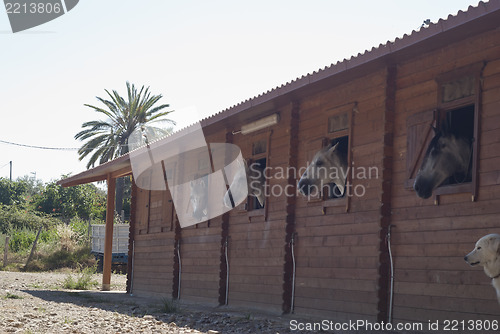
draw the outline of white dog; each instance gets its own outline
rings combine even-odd
[[[478,240],[473,251],[466,255],[463,259],[471,266],[479,265],[484,267],[485,274],[492,279],[492,284],[496,291],[498,302],[500,303],[500,234],[488,234]]]

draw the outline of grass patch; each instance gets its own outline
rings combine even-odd
[[[57,218],[37,212],[33,212],[28,202],[23,205],[2,205],[0,200],[0,248],[3,252],[7,236],[9,236],[8,257],[7,265],[3,267],[3,260],[0,264],[0,270],[37,272],[48,271],[53,271],[63,268],[77,269],[81,266],[91,267],[96,263],[95,256],[90,252],[89,221],[73,217],[69,222],[67,217],[63,222],[61,217]],[[31,252],[36,236],[40,230],[39,237],[32,257],[26,266],[27,260]]]
[[[159,311],[165,313],[178,313],[180,310],[180,308],[177,301],[173,300],[174,299],[163,298],[161,302],[161,305]]]
[[[96,274],[96,266],[80,268],[75,278],[71,273],[67,275],[63,283],[63,288],[67,289],[78,290],[88,290],[94,287],[99,283],[94,278],[94,274]]]
[[[7,299],[23,299],[24,297],[14,294],[13,294],[9,292],[7,292],[7,294],[2,298]]]
[[[61,268],[95,267],[96,262],[95,258],[90,252],[90,246],[78,246],[72,251],[60,248],[52,248],[48,247],[40,250],[40,252],[28,265],[24,267],[24,271],[40,272],[41,271],[52,271]]]

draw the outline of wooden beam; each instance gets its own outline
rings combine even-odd
[[[103,270],[102,291],[109,291],[110,289],[111,272],[112,254],[113,228],[114,215],[115,207],[115,201],[116,179],[111,177],[111,174],[108,174],[107,179],[108,190],[107,191],[107,205],[106,214],[105,237],[104,253],[103,266]]]
[[[58,185],[59,184],[63,187],[70,187],[94,182],[103,181],[107,180],[106,176],[101,176],[97,175],[97,176],[88,177],[88,178],[72,180],[68,181],[64,180],[58,181]]]
[[[130,166],[127,166],[125,167],[113,172],[111,172],[112,177],[114,178],[118,178],[126,176],[132,175],[132,171]]]

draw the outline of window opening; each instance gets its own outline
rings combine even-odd
[[[323,199],[326,200],[339,198],[343,198],[346,194],[346,190],[345,188],[343,194],[335,183],[327,183],[323,188]],[[348,136],[342,136],[344,137],[335,138],[330,141],[327,141],[328,145],[334,145],[339,143],[336,149],[343,155],[347,161],[348,149]],[[337,170],[336,168],[330,171],[330,173],[345,173],[348,171]]]
[[[253,179],[251,178],[249,189],[248,208],[249,206],[250,210],[263,209],[265,206],[265,201],[262,206],[255,195],[252,195],[252,191],[260,192],[264,191],[262,186],[257,184],[253,185],[252,182]],[[249,162],[249,168],[254,170],[250,172],[252,177],[252,173],[264,173],[266,166],[267,159],[265,157],[255,160]],[[256,189],[251,189],[252,187],[256,187]],[[265,183],[265,178],[263,178],[263,179]],[[259,175],[254,175],[257,176]]]
[[[449,127],[449,129],[456,137],[465,139],[469,143],[473,144],[474,132],[474,105],[468,105],[468,106],[446,111],[444,114],[444,118]],[[471,146],[471,150],[466,175],[452,175],[439,186],[441,187],[447,185],[466,183],[472,181],[472,163],[473,149]]]

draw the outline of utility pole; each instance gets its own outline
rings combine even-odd
[[[12,181],[12,161],[10,161],[10,181]]]

